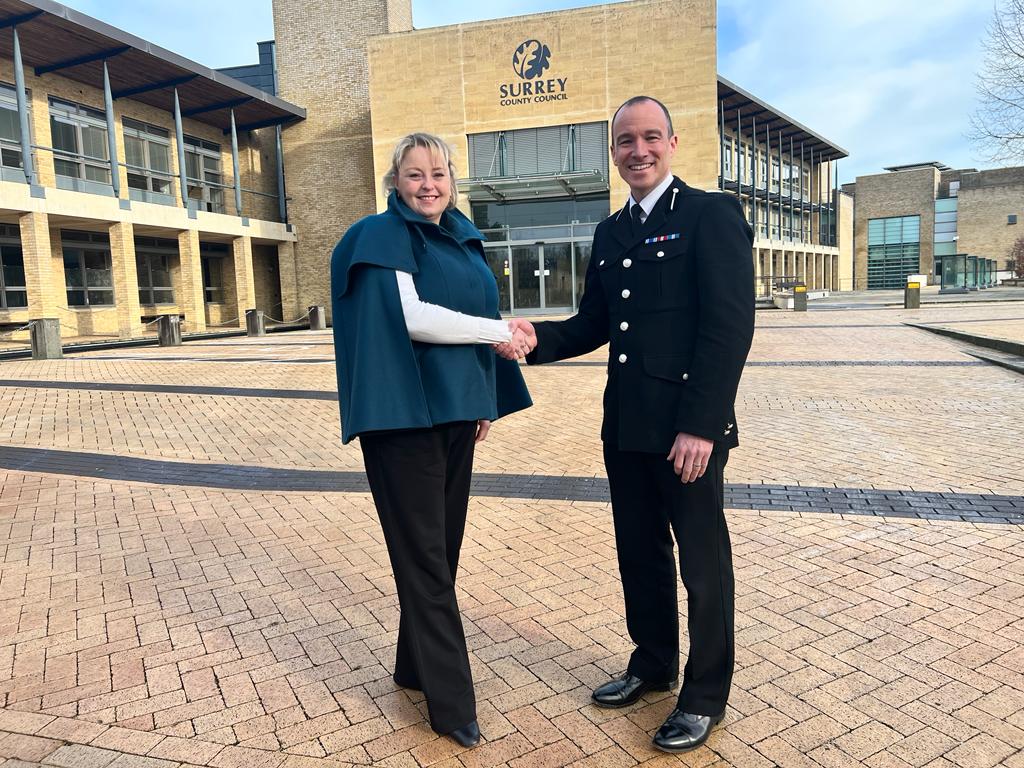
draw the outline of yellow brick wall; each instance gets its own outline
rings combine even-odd
[[[1024,237],[1024,168],[1000,169],[1002,173],[987,171],[980,174],[995,182],[976,187],[970,186],[970,177],[965,174],[959,194],[958,211],[958,252],[996,260],[1000,269],[1007,269],[1008,255],[1010,249],[1018,238]],[[1018,223],[1014,225],[1008,224],[1008,214],[1016,214]]]

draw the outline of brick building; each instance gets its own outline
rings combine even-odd
[[[860,289],[901,288],[909,274],[924,274],[933,282],[942,281],[943,261],[957,255],[992,261],[1000,271],[1008,270],[1008,252],[1015,241],[1024,234],[1024,166],[979,171],[975,169],[952,169],[938,162],[887,167],[885,173],[857,177],[854,183],[843,185],[843,190],[854,197],[854,242],[855,288]],[[947,275],[946,283],[950,283],[953,275]]]

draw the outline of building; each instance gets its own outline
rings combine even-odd
[[[943,283],[943,263],[960,265],[957,256],[993,262],[998,270],[1009,270],[1008,252],[1015,241],[1024,235],[1024,167],[979,170],[973,169],[954,170],[938,161],[888,167],[885,173],[862,176],[842,188],[854,196],[855,288],[860,289],[901,288],[910,274],[924,274],[933,283]],[[958,275],[947,274],[945,282],[950,285],[957,283]]]
[[[49,0],[0,0],[0,335],[23,341],[26,331],[11,332],[37,317],[59,318],[63,337],[142,336],[151,318],[168,313],[183,316],[186,331],[243,326],[245,310],[258,307],[275,317],[298,315],[294,249],[297,233],[286,223],[277,127],[303,119],[305,110]]]
[[[852,277],[852,217],[851,199],[837,191],[836,162],[847,152],[717,75],[715,0],[642,0],[413,31],[410,0],[363,3],[358,14],[340,0],[277,0],[274,5],[279,94],[309,110],[307,119],[283,132],[291,213],[300,234],[297,255],[301,295],[305,303],[326,303],[329,287],[323,258],[350,222],[385,205],[379,185],[397,138],[418,129],[438,133],[455,147],[463,209],[488,236],[487,257],[499,282],[504,312],[568,311],[578,304],[595,224],[624,203],[628,192],[609,162],[609,116],[623,100],[640,92],[657,97],[670,108],[681,140],[672,169],[690,185],[739,195],[758,236],[754,261],[761,295],[798,280],[818,289],[850,288]],[[324,15],[351,23],[323,25]]]

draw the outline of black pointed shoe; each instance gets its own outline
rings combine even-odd
[[[468,724],[452,731],[448,735],[463,747],[469,748],[477,745],[481,737],[481,735],[477,721],[473,720]]]
[[[654,684],[627,673],[622,677],[608,682],[594,690],[592,694],[592,700],[596,705],[606,708],[621,708],[635,703],[641,696],[650,691],[669,691],[674,686],[676,681],[666,684]]]
[[[660,750],[671,753],[679,753],[694,750],[706,742],[713,727],[722,721],[724,717],[724,711],[716,716],[698,715],[684,712],[676,708],[670,715],[654,736],[653,741],[654,746]]]

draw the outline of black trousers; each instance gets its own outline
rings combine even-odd
[[[359,437],[367,476],[385,538],[396,583],[400,608],[400,621],[394,678],[399,685],[422,690],[427,700],[431,726],[437,733],[448,733],[476,719],[475,699],[464,633],[454,587],[467,512],[476,428],[475,422],[456,422],[425,429],[365,433]]]
[[[714,450],[704,476],[693,483],[682,484],[663,454],[618,451],[606,441],[604,455],[609,480],[618,559],[624,594],[627,628],[636,647],[627,666],[630,673],[650,682],[667,683],[677,678],[679,665],[679,641],[676,567],[672,539],[678,545],[680,572],[687,593],[689,648],[678,705],[683,711],[712,716],[724,710],[728,698],[734,663],[734,581],[729,536],[724,513],[723,473],[729,452]]]

